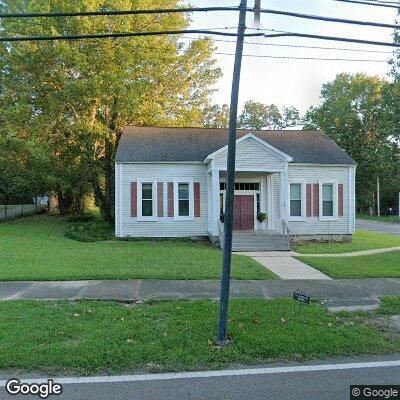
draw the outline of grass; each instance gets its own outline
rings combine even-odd
[[[76,302],[38,302],[28,301],[0,302],[0,313],[2,317],[0,335],[0,369],[38,370],[43,372],[88,374],[101,373],[116,373],[136,370],[165,371],[192,370],[224,367],[233,363],[252,364],[278,360],[294,359],[298,360],[358,354],[385,354],[400,351],[400,339],[386,336],[377,329],[360,322],[350,315],[342,319],[328,313],[318,305],[310,305],[299,310],[299,306],[289,299],[263,300],[233,300],[231,304],[229,329],[232,345],[218,351],[214,346],[218,308],[218,303],[211,301],[176,301],[134,305],[88,301]]]
[[[207,244],[174,242],[126,242],[117,240],[92,243],[81,243],[64,237],[63,233],[69,224],[63,218],[40,215],[0,223],[0,280],[6,281],[17,280],[55,280],[152,278],[157,279],[218,279],[220,275],[221,252]],[[271,279],[276,277],[265,268],[247,256],[235,255],[232,260],[232,278],[237,279]]]
[[[400,246],[400,237],[390,234],[366,231],[362,230],[357,230],[351,243],[315,243],[299,244],[294,247],[296,251],[302,254],[324,254],[329,253],[334,254],[351,252],[374,249]]]
[[[375,312],[380,315],[399,315],[400,313],[400,297],[394,296],[386,296],[381,298],[381,303],[379,308]]]
[[[397,252],[391,252],[371,255],[350,257],[296,257],[296,258],[315,268],[333,278],[400,278],[400,252],[396,251]]]
[[[376,216],[372,216],[367,214],[357,214],[357,219],[371,220],[383,222],[396,223],[400,223],[400,220],[399,216],[393,215]]]

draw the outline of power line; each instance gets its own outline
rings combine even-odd
[[[127,15],[177,13],[189,12],[187,13],[196,12],[225,11],[240,11],[240,7],[229,6],[231,7],[192,7],[169,9],[126,10],[91,11],[79,12],[62,12],[46,13],[42,12],[36,13],[0,13],[0,18],[22,18],[53,17],[89,16],[106,16]],[[331,17],[326,17],[322,16],[270,9],[260,9],[259,11],[262,13],[287,16],[305,19],[318,20],[329,22],[341,23],[386,28],[397,29],[398,25],[367,21],[353,20]],[[246,8],[246,11],[255,12],[255,8]]]
[[[182,30],[160,31],[138,32],[125,32],[109,33],[87,34],[64,35],[32,36],[0,37],[0,42],[13,42],[36,41],[66,40],[94,39],[113,38],[131,37],[148,36],[173,35],[185,34],[186,33],[191,34],[193,33],[214,35],[236,37],[237,33],[215,31],[201,30]],[[261,37],[265,35],[262,33],[250,33],[244,35],[247,37]]]
[[[400,4],[395,5],[391,3],[387,4],[388,3],[372,2],[367,1],[349,0],[335,0],[333,1],[348,3],[364,5],[375,6],[387,8],[400,9]]]
[[[204,12],[223,11],[239,11],[239,7],[233,6],[229,7],[225,6],[226,7],[188,7],[165,9],[155,9],[133,10],[121,10],[93,11],[71,12],[55,12],[17,13],[0,13],[0,18],[45,18],[62,17],[95,16],[105,16],[128,15],[151,14],[178,13]]]
[[[377,3],[390,4],[400,5],[399,4],[399,2],[393,1],[377,0],[363,0],[365,1]]]
[[[149,36],[170,35],[195,34],[204,34],[222,36],[236,37],[237,33],[229,32],[211,31],[198,29],[196,30],[155,31],[143,32],[124,32],[110,33],[88,34],[65,35],[33,36],[0,37],[0,42],[12,42],[35,41],[67,40],[90,39],[116,38],[129,37]],[[262,37],[266,38],[289,37],[298,37],[342,42],[366,44],[379,46],[400,47],[400,44],[392,42],[383,42],[348,38],[299,33],[291,32],[287,32],[272,34],[267,34],[258,32],[245,34],[245,37]]]
[[[358,62],[367,62],[382,63],[386,63],[389,61],[385,60],[362,59],[333,58],[317,57],[307,57],[285,56],[262,55],[247,54],[243,54],[243,57],[259,58],[278,59],[284,59],[303,60],[307,60],[330,61],[335,61]],[[233,56],[235,53],[214,52],[214,54],[220,55]]]
[[[293,12],[277,10],[265,9],[261,9],[261,13],[265,13],[270,14],[287,16],[305,19],[325,21],[328,22],[340,23],[358,25],[375,27],[395,29],[399,29],[399,26],[394,24],[390,24],[368,21],[354,20],[338,18],[334,17],[328,17],[309,14],[305,14]],[[251,11],[252,9],[247,10]]]
[[[245,44],[262,46],[275,47],[282,47],[293,48],[308,49],[335,50],[340,51],[363,52],[367,53],[388,54],[393,54],[393,52],[391,51],[369,50],[365,49],[354,49],[350,48],[330,47],[318,46],[296,45],[285,44],[269,43],[255,42],[249,41],[245,41]],[[217,39],[213,38],[213,41],[216,42],[230,43],[235,44],[236,42],[232,40]],[[195,39],[202,39],[202,37],[195,38],[187,37],[183,37],[182,39],[194,40]]]
[[[393,47],[400,48],[400,43],[390,42],[385,42],[375,41],[360,39],[356,39],[341,37],[329,36],[310,34],[290,32],[285,32],[287,33],[265,34],[262,36],[265,38],[292,37],[297,37],[314,39],[343,42],[352,43],[366,44],[371,45]]]

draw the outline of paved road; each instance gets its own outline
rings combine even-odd
[[[400,384],[400,356],[391,357],[336,360],[314,364],[305,364],[298,366],[287,364],[283,366],[236,370],[212,371],[204,373],[145,375],[138,375],[119,377],[91,377],[85,378],[78,384],[74,378],[54,380],[63,384],[63,395],[55,396],[49,398],[64,400],[137,400],[203,400],[296,400],[300,399],[311,400],[322,400],[349,399],[350,385],[364,384],[369,385],[375,384],[388,385]],[[3,381],[0,385],[0,398],[7,400],[33,400],[32,396],[11,396],[6,394]]]
[[[389,233],[395,235],[400,236],[400,224],[392,223],[387,223],[378,221],[368,220],[363,220],[357,219],[356,222],[356,228],[366,230],[378,232]]]

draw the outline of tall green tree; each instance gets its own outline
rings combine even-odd
[[[114,156],[124,125],[197,126],[202,124],[202,110],[209,100],[212,86],[221,74],[212,56],[212,41],[206,38],[193,41],[189,44],[183,44],[175,34],[163,36],[72,41],[4,43],[0,44],[0,69],[2,73],[1,103],[6,105],[6,110],[0,119],[6,119],[11,128],[22,123],[31,138],[52,144],[52,156],[67,168],[73,157],[73,165],[79,166],[82,178],[90,183],[104,219],[111,221],[114,216]],[[0,27],[3,35],[54,35],[110,32],[180,30],[189,26],[189,16],[182,14],[164,14],[160,15],[148,15],[51,18],[30,20],[14,19],[0,20]],[[125,9],[170,8],[180,6],[180,0],[75,0],[66,2],[62,0],[5,0],[0,3],[0,12],[46,12]],[[74,173],[72,180],[78,179]]]
[[[375,76],[370,76],[361,73],[352,75],[352,74],[338,74],[334,81],[324,84],[321,93],[321,106],[313,107],[306,113],[305,129],[321,128],[328,135],[357,162],[356,186],[357,190],[357,204],[360,211],[368,211],[375,205],[377,180],[380,176],[382,183],[384,177],[390,172],[392,148],[391,136],[382,124],[385,118],[385,109],[382,98],[388,85],[387,81]]]
[[[203,109],[203,126],[209,128],[228,128],[229,122],[229,107],[226,103],[221,106],[216,104],[208,105]]]
[[[269,105],[249,100],[245,102],[242,112],[239,117],[238,124],[239,128],[259,130],[263,129],[278,130],[296,126],[300,124],[301,120],[299,112],[295,107],[284,107],[280,110],[277,106],[273,104]]]

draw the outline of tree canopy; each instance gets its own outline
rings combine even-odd
[[[280,130],[290,127],[298,126],[301,122],[299,111],[294,107],[284,107],[280,110],[277,106],[273,104],[269,105],[249,100],[244,103],[243,110],[239,117],[238,124],[239,128],[259,130],[263,129]]]
[[[105,220],[112,220],[114,209],[114,157],[123,126],[128,125],[193,126],[202,124],[204,107],[208,104],[213,85],[221,74],[212,56],[212,41],[206,38],[183,43],[177,35],[71,41],[0,43],[1,90],[0,95],[2,134],[28,138],[39,143],[48,143],[49,155],[62,178],[53,189],[63,198],[63,188],[69,192],[68,196],[83,193],[88,190],[86,183],[90,184]],[[184,29],[189,25],[188,15],[177,14],[53,18],[30,20],[6,19],[0,20],[0,28],[5,36],[20,35],[49,35],[136,31]],[[182,4],[178,0],[76,0],[67,2],[60,0],[5,0],[0,3],[0,12],[44,12],[146,8],[173,8]]]
[[[367,211],[374,206],[375,199],[376,181],[380,176],[383,186],[388,185],[387,177],[395,173],[396,165],[393,161],[399,149],[394,140],[396,134],[390,126],[393,126],[393,121],[389,123],[387,105],[389,94],[392,90],[389,84],[385,79],[360,73],[352,75],[343,73],[338,75],[333,81],[323,85],[321,93],[321,105],[310,109],[306,115],[304,129],[310,129],[319,128],[323,130],[357,162],[356,186],[357,190],[357,204],[360,211]]]

